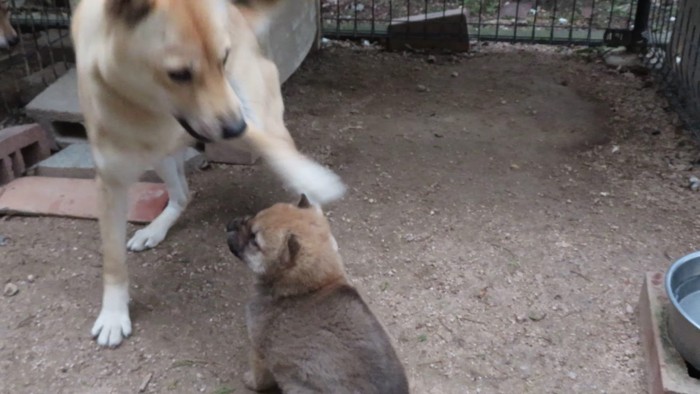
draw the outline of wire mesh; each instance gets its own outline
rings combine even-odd
[[[559,44],[602,44],[606,29],[632,29],[637,0],[523,0],[517,1],[495,0],[321,0],[323,34],[331,38],[385,38],[389,31],[389,26],[408,21],[410,17],[422,16],[427,19],[431,16],[445,15],[454,10],[459,10],[467,16],[468,31],[470,39]]]
[[[694,0],[652,0],[649,22],[649,27],[645,34],[647,42],[647,50],[645,56],[645,62],[660,82],[667,97],[686,124],[700,140],[700,49],[698,45],[700,41],[700,4]]]
[[[20,39],[19,43],[13,48],[0,49],[0,119],[8,120],[21,115],[20,109],[52,82],[65,73],[74,61],[69,29],[71,13],[69,0],[7,0],[11,25],[17,33]]]

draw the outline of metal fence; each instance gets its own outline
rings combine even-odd
[[[700,4],[697,0],[671,1],[662,1],[656,0],[651,2],[649,16],[649,27],[645,34],[647,42],[645,57],[645,62],[649,68],[653,70],[667,96],[686,124],[696,135],[700,140]]]
[[[387,39],[392,33],[392,27],[416,19],[435,19],[438,24],[442,16],[456,12],[465,15],[466,31],[471,39],[560,44],[602,44],[607,30],[633,30],[637,0],[459,0],[321,0],[323,35],[334,38],[350,38]],[[430,38],[435,32],[419,30],[414,35]]]
[[[445,29],[454,31],[454,25],[424,27],[416,31],[394,29],[416,20],[451,20],[447,16],[460,16],[457,34],[466,39],[540,43],[597,45],[605,43],[632,45],[638,43],[647,64],[658,77],[687,122],[696,130],[700,130],[700,25],[700,0],[522,0],[518,1],[496,0],[320,0],[323,36],[334,38],[361,38],[385,40],[397,32],[427,37],[440,38]],[[11,11],[11,23],[21,36],[20,44],[10,50],[0,49],[0,120],[21,116],[23,106],[73,65],[74,57],[69,31],[71,13],[70,0],[8,0]]]
[[[10,21],[20,38],[19,45],[10,49],[0,49],[0,119],[7,122],[21,115],[21,108],[40,92],[64,73],[74,63],[74,59],[69,30],[71,11],[68,0],[7,0],[9,7]]]

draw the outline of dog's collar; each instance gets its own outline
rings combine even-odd
[[[187,133],[197,140],[204,143],[210,143],[213,141],[212,140],[208,138],[203,136],[195,131],[188,122],[183,119],[179,117],[176,117],[176,118],[178,122],[184,129]]]

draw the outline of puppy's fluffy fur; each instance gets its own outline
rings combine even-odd
[[[255,295],[247,306],[246,319],[251,347],[251,369],[244,377],[246,385],[253,390],[265,390],[278,386],[286,393],[349,393],[376,394],[409,393],[405,372],[383,327],[355,289],[349,284],[329,224],[318,207],[310,205],[304,196],[297,206],[289,204],[277,204],[259,213],[255,217],[234,220],[228,227],[228,243],[232,253],[245,262],[254,273],[256,278]]]

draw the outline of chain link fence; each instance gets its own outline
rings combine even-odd
[[[519,0],[320,0],[323,35],[330,38],[359,38],[387,40],[392,33],[392,27],[414,21],[437,20],[438,28],[393,30],[422,37],[442,39],[445,28],[450,31],[454,39],[454,26],[439,26],[440,21],[454,22],[454,16],[458,15],[461,21],[456,34],[465,39],[559,44],[624,45],[642,51],[646,65],[653,71],[687,123],[700,135],[700,25],[700,1],[694,0]],[[12,49],[0,49],[0,118],[6,124],[22,116],[22,107],[75,64],[70,36],[71,3],[78,0],[6,0],[11,24],[20,36],[19,44]]]
[[[0,20],[9,15],[9,22],[19,37],[19,43],[14,47],[0,49],[0,117],[4,123],[15,122],[22,117],[21,108],[50,84],[66,72],[75,63],[69,31],[71,12],[69,0],[5,0],[7,7],[0,10]],[[1,34],[8,34],[4,27]]]
[[[450,15],[456,12],[465,15],[467,31],[470,39],[521,42],[563,44],[602,44],[607,29],[632,30],[638,0],[464,0],[460,1],[448,0],[321,0],[323,34],[335,38],[348,38],[387,39],[391,34],[392,27],[417,18],[441,20],[441,16]],[[414,31],[414,35],[435,35],[434,31]]]
[[[654,72],[668,98],[682,118],[698,139],[700,139],[700,60],[700,3],[696,0],[653,0],[650,5],[649,20],[649,26],[644,35],[646,42],[645,64]]]

